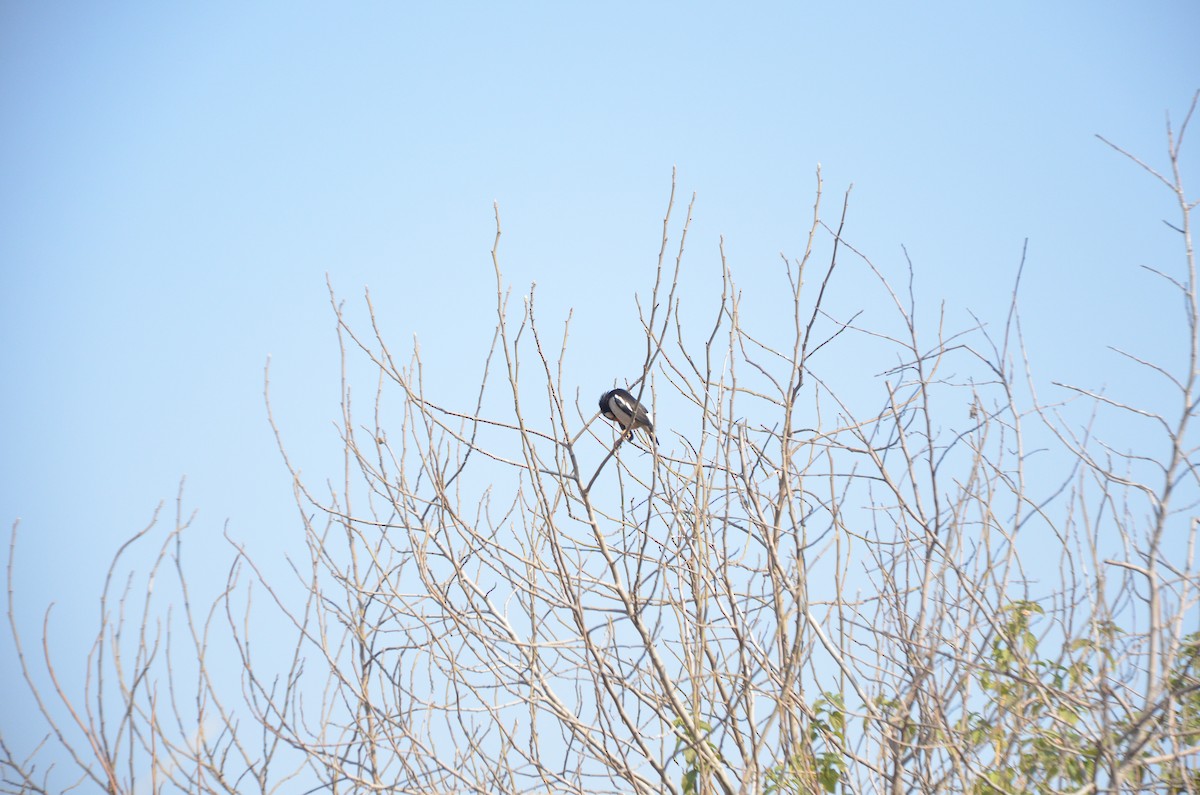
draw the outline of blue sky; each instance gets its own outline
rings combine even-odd
[[[338,368],[325,274],[353,309],[369,284],[385,330],[401,351],[418,335],[432,383],[446,395],[469,394],[493,327],[493,201],[501,207],[503,275],[519,292],[534,280],[548,325],[573,310],[571,374],[586,398],[640,366],[642,351],[630,286],[649,288],[673,166],[682,196],[698,195],[686,262],[718,291],[718,239],[750,300],[768,290],[781,253],[801,254],[820,163],[830,211],[853,182],[847,236],[890,274],[903,278],[905,246],[916,267],[919,293],[931,309],[942,299],[960,326],[968,308],[1001,319],[1025,239],[1030,241],[1022,304],[1036,363],[1045,377],[1129,389],[1153,401],[1152,386],[1126,383],[1106,344],[1157,353],[1175,318],[1162,311],[1164,291],[1137,266],[1176,267],[1177,242],[1159,220],[1174,217],[1167,193],[1092,136],[1098,133],[1163,166],[1165,113],[1180,119],[1200,81],[1200,8],[1194,2],[939,4],[289,4],[9,3],[0,8],[0,350],[0,518],[21,521],[18,580],[35,629],[41,604],[56,600],[64,622],[90,621],[103,560],[187,479],[186,500],[203,540],[229,533],[264,551],[297,532],[290,482],[267,423],[262,397],[263,365],[271,356],[273,398],[288,444],[316,482],[338,473]],[[0,659],[7,682],[13,661],[6,641]],[[703,305],[714,291],[682,296]]]

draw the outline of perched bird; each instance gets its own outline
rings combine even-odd
[[[631,441],[634,436],[634,430],[644,428],[657,446],[658,440],[654,433],[654,425],[648,410],[627,390],[618,388],[602,394],[599,400],[601,414],[607,419],[617,424]]]

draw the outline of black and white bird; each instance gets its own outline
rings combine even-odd
[[[650,413],[628,390],[617,388],[602,394],[599,400],[601,414],[607,419],[617,424],[631,441],[634,436],[634,431],[639,428],[644,428],[657,446],[658,440],[654,432],[654,426]]]

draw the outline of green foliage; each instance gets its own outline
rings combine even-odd
[[[846,716],[843,695],[827,691],[813,705],[813,716],[808,729],[809,748],[806,752],[794,755],[767,771],[764,795],[807,795],[819,787],[822,792],[833,793],[844,776],[847,766],[843,750],[845,742]]]
[[[713,728],[708,722],[700,721],[695,726],[702,736],[686,739],[681,736],[677,739],[675,753],[681,753],[684,761],[684,773],[681,779],[681,789],[685,795],[699,795],[709,773],[708,764],[698,748],[698,744],[702,743],[708,746],[719,759],[720,755],[718,747],[708,738]],[[682,718],[676,718],[672,723],[679,733],[686,731],[686,725]]]
[[[983,773],[965,790],[973,795],[1008,795],[1027,792],[1068,792],[1095,785],[1104,789],[1118,775],[1120,791],[1141,790],[1172,794],[1200,792],[1200,773],[1187,758],[1163,761],[1169,754],[1200,744],[1200,631],[1183,638],[1171,672],[1165,679],[1167,710],[1153,718],[1165,725],[1153,741],[1142,743],[1136,739],[1142,713],[1130,706],[1126,715],[1115,714],[1112,699],[1106,700],[1101,677],[1108,678],[1137,636],[1108,621],[1093,622],[1086,637],[1069,638],[1053,645],[1038,636],[1050,634],[1039,623],[1050,621],[1043,606],[1028,600],[1006,605],[999,613],[994,636],[984,654],[985,665],[968,678],[978,688],[971,702],[975,708],[962,717],[955,731],[937,733],[937,737],[961,750]],[[826,691],[812,703],[804,738],[807,744],[764,772],[762,795],[807,795],[836,792],[849,775],[847,730],[849,721],[843,694]],[[687,795],[707,792],[708,764],[699,751],[702,742],[714,751],[709,723],[699,722],[697,738],[678,738],[676,748],[685,763],[681,789]],[[906,715],[903,698],[881,695],[874,697],[869,715],[889,717],[896,740],[906,748],[922,742],[917,721]],[[864,717],[862,731],[870,736],[878,717]]]
[[[1058,660],[1040,658],[1038,640],[1031,626],[1045,611],[1033,602],[1016,602],[1002,610],[1002,621],[989,654],[991,668],[981,673],[977,681],[987,700],[982,711],[969,713],[962,722],[962,735],[979,759],[992,758],[991,768],[970,790],[978,795],[998,795],[1002,793],[1071,790],[1111,778],[1112,772],[1106,765],[1131,753],[1140,758],[1152,758],[1171,750],[1151,743],[1142,748],[1130,748],[1137,726],[1136,711],[1131,717],[1105,720],[1102,713],[1107,707],[1094,681],[1096,669],[1115,664],[1114,648],[1129,636],[1112,622],[1099,622],[1092,627],[1092,637],[1068,639]],[[1174,723],[1173,733],[1180,749],[1200,742],[1200,632],[1187,637],[1167,685],[1176,705],[1162,720]],[[1158,765],[1153,771],[1143,764],[1128,766],[1121,774],[1127,784],[1144,782],[1153,775],[1168,792],[1194,791],[1200,784],[1200,774],[1178,761]]]
[[[814,791],[816,784],[816,777],[813,760],[809,754],[796,754],[767,771],[765,777],[764,795],[800,795]]]
[[[1179,737],[1177,744],[1182,747],[1192,747],[1200,744],[1200,631],[1184,637],[1177,659],[1177,663],[1168,680],[1168,686],[1178,705],[1174,717],[1178,723]],[[1200,791],[1200,769],[1195,769],[1181,763],[1170,767],[1165,778],[1172,793],[1192,793]]]
[[[839,694],[826,691],[823,698],[818,699],[814,705],[814,718],[810,727],[810,737],[815,747],[822,746],[825,750],[816,755],[816,766],[817,778],[824,791],[832,794],[845,771],[846,765],[842,749],[845,744],[845,710],[843,697]]]

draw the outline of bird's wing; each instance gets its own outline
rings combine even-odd
[[[628,391],[622,391],[625,393],[621,396],[628,399],[628,404],[630,413],[636,425],[644,425],[653,429],[653,422],[645,406],[638,401]]]
[[[637,418],[638,403],[627,391],[618,389],[611,392],[608,403],[609,409],[617,421],[622,425],[631,425]]]

